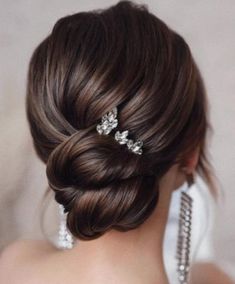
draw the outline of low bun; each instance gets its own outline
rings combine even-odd
[[[75,200],[74,205],[68,215],[67,223],[70,230],[75,236],[81,239],[93,239],[102,235],[110,229],[115,229],[119,231],[126,231],[137,228],[141,224],[148,218],[157,204],[158,196],[158,191],[154,186],[155,180],[153,176],[148,176],[146,177],[141,176],[132,178],[113,183],[106,187],[96,190],[86,191],[82,195],[80,191]]]
[[[143,159],[139,156],[132,153],[119,144],[111,135],[99,135],[93,128],[92,131],[81,131],[77,132],[67,139],[53,150],[47,162],[47,172],[49,180],[52,184],[59,188],[68,187],[70,186],[86,188],[94,188],[105,187],[110,183],[115,181],[129,178],[144,174],[146,171],[146,167],[144,164],[144,157]]]
[[[103,234],[108,230],[112,228],[123,231],[136,227],[146,219],[147,215],[151,213],[157,201],[157,189],[154,187],[156,178],[154,175],[148,175],[144,159],[138,155],[132,153],[116,142],[112,136],[106,135],[100,135],[94,131],[81,131],[77,132],[56,147],[49,157],[47,164],[47,175],[50,186],[55,192],[55,199],[65,207],[65,211],[68,212],[68,227],[74,236],[84,239],[91,239],[99,236]]]

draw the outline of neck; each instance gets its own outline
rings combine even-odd
[[[85,261],[97,267],[97,263],[111,265],[111,267],[116,267],[121,265],[129,271],[132,269],[139,272],[144,277],[150,279],[145,283],[168,283],[163,262],[163,241],[168,215],[173,183],[173,179],[165,179],[159,184],[159,198],[158,203],[154,211],[151,215],[142,225],[135,229],[124,232],[119,232],[115,230],[111,230],[101,237],[91,241],[78,241],[73,250],[74,254],[85,256],[86,260]]]

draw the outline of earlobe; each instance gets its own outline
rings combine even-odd
[[[186,159],[185,160],[178,168],[179,173],[177,178],[176,181],[175,188],[177,189],[183,185],[186,180],[190,186],[193,182],[194,184],[194,176],[193,174],[195,170],[198,163],[200,151],[200,149],[198,146],[195,151]]]
[[[195,170],[199,160],[200,149],[198,146],[196,149],[186,161],[185,164],[186,165],[181,168],[186,174],[192,174]]]

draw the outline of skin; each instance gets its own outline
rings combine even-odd
[[[235,282],[227,275],[216,265],[212,263],[198,263],[193,266],[191,274],[192,280],[191,278],[190,284],[209,284],[207,283],[220,284],[222,283],[227,284],[234,284]]]
[[[17,283],[32,284],[53,283],[60,284],[64,283],[77,284],[98,284],[104,283],[113,284],[123,283],[124,284],[169,284],[163,263],[163,240],[168,214],[172,192],[185,182],[185,172],[189,173],[194,170],[198,160],[198,151],[195,152],[186,163],[185,167],[177,165],[172,166],[160,181],[159,188],[159,202],[153,213],[141,226],[136,229],[125,232],[110,231],[100,238],[90,241],[78,241],[76,245],[70,250],[60,251],[45,241],[41,241],[21,240],[14,243],[5,248],[0,257],[0,283],[4,283],[13,284]],[[199,284],[210,283],[216,284],[216,282],[205,282],[202,278],[201,282],[191,282]],[[226,282],[226,278],[221,278],[223,284],[230,284],[233,282]],[[197,275],[198,271],[194,274]]]

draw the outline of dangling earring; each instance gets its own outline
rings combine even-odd
[[[188,186],[186,190],[181,191],[180,209],[179,216],[179,225],[177,245],[177,258],[178,262],[177,265],[178,279],[180,284],[188,284],[188,279],[190,264],[190,254],[191,236],[192,214],[192,204],[193,200],[187,192],[190,187],[195,182],[193,174],[186,174]]]
[[[58,247],[62,249],[71,249],[73,246],[73,238],[70,232],[68,231],[66,223],[67,216],[66,215],[64,212],[64,208],[63,205],[59,204],[59,210],[60,220],[58,238]]]

